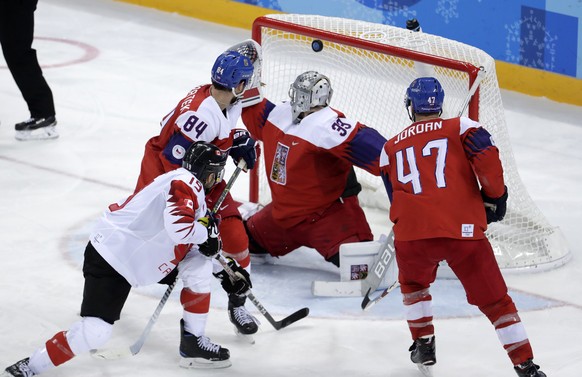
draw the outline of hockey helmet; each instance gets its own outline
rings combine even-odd
[[[418,114],[429,114],[436,113],[441,114],[445,93],[439,81],[433,77],[422,77],[414,80],[407,89],[405,99],[405,106],[409,113],[409,117],[413,119],[410,108],[412,105],[412,112]]]
[[[239,85],[241,81],[245,81],[245,90],[250,82],[254,71],[254,66],[249,58],[236,51],[224,51],[216,60],[211,71],[211,79],[213,84],[217,84],[225,88],[233,90]],[[241,93],[234,95],[243,95]]]
[[[207,142],[201,141],[197,141],[188,148],[182,161],[182,166],[191,172],[203,183],[205,189],[208,190],[218,183],[222,181],[224,173],[224,169],[227,160],[228,154],[223,152],[216,146]],[[215,174],[213,182],[207,182],[208,178],[213,173]]]

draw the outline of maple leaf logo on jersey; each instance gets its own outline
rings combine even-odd
[[[175,228],[175,233],[183,234],[182,239],[189,237],[194,232],[195,214],[195,210],[198,208],[197,201],[192,200],[193,193],[191,188],[184,181],[172,181],[169,194],[168,202],[171,203],[171,209],[170,213],[175,219],[171,224],[183,224],[183,227]]]

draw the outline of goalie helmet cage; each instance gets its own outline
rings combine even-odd
[[[518,271],[553,268],[566,263],[570,255],[566,241],[560,230],[549,223],[530,197],[519,176],[511,148],[493,58],[481,50],[462,43],[437,36],[386,25],[348,19],[313,15],[277,14],[257,18],[253,25],[253,39],[262,45],[263,55],[262,78],[265,96],[273,102],[288,100],[289,87],[299,73],[314,69],[329,77],[335,92],[330,105],[344,112],[346,116],[376,129],[388,139],[410,123],[404,104],[405,89],[416,78],[422,76],[435,76],[440,81],[445,91],[443,118],[458,116],[463,109],[471,85],[475,80],[480,67],[484,68],[485,74],[464,115],[480,122],[495,138],[504,167],[504,176],[510,192],[506,217],[502,222],[490,224],[487,234],[492,244],[499,266],[506,271]],[[364,207],[389,209],[389,202],[381,179],[357,168],[358,178],[364,189],[358,197]],[[262,157],[259,166],[253,170],[250,179],[250,201],[265,204],[270,201],[270,193]]]

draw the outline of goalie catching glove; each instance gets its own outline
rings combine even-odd
[[[261,83],[262,67],[262,48],[257,42],[251,39],[248,39],[227,49],[227,51],[236,51],[250,59],[253,65],[253,75],[251,79],[246,85],[246,89],[241,100],[242,106],[244,108],[261,102],[263,98],[263,94],[261,88],[264,84]]]
[[[507,186],[505,186],[505,190],[503,195],[498,198],[491,198],[486,195],[482,189],[481,194],[484,202],[487,219],[488,224],[499,221],[503,220],[506,213],[507,206],[506,201],[507,203],[508,195]]]
[[[223,270],[217,273],[214,273],[214,276],[220,280],[223,288],[227,293],[241,295],[247,292],[252,286],[249,273],[243,268],[232,258],[229,257],[225,259],[228,261],[228,265],[234,274],[234,278],[229,275],[227,271]]]
[[[205,226],[208,232],[208,239],[203,243],[198,245],[200,253],[208,257],[212,257],[219,253],[222,248],[222,242],[219,233],[218,227],[219,219],[213,215],[209,210],[204,218],[203,216],[197,220],[200,223]]]

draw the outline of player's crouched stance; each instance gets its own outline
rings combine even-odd
[[[97,223],[85,251],[83,269],[85,279],[80,319],[65,331],[59,332],[37,349],[28,357],[6,368],[0,377],[26,377],[35,376],[66,362],[78,355],[103,347],[111,336],[113,324],[118,320],[131,288],[157,283],[172,284],[178,276],[183,282],[185,288],[179,297],[184,310],[180,323],[181,337],[179,349],[181,357],[180,366],[190,368],[218,368],[231,366],[229,350],[211,342],[204,334],[209,310],[214,256],[220,252],[222,243],[218,230],[218,222],[207,208],[204,192],[222,180],[227,155],[215,146],[205,142],[195,142],[186,152],[182,167],[159,176],[151,183],[122,202],[112,204]]]

